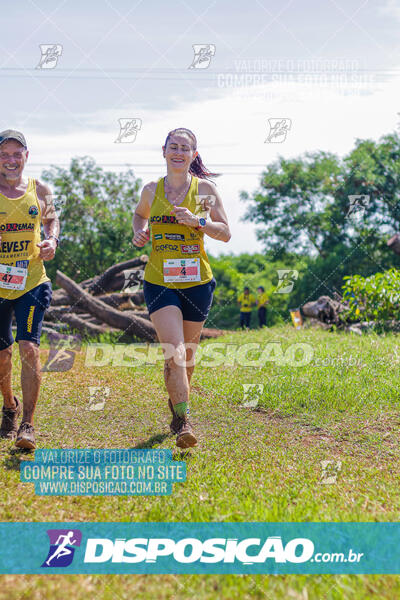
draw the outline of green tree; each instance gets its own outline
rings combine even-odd
[[[399,209],[400,187],[400,136],[396,133],[385,136],[378,141],[366,140],[357,140],[354,149],[342,159],[324,152],[311,153],[299,158],[287,160],[282,158],[267,167],[261,178],[260,189],[251,195],[242,191],[241,197],[248,205],[244,219],[258,224],[257,236],[263,243],[266,251],[272,251],[274,258],[283,257],[289,252],[295,252],[300,256],[307,257],[307,267],[293,293],[294,304],[300,304],[324,294],[330,294],[341,289],[344,276],[358,274],[365,276],[400,265],[399,257],[388,251],[386,242],[389,236],[399,229],[400,213]],[[352,201],[359,202],[359,212],[352,211]],[[350,197],[359,196],[359,200]]]
[[[395,133],[386,136],[377,142],[369,140],[357,140],[354,148],[342,161],[334,155],[323,152],[307,154],[303,157],[287,160],[280,157],[276,163],[268,166],[261,179],[261,189],[251,196],[246,192],[241,192],[241,199],[249,204],[244,219],[260,225],[256,234],[266,248],[280,254],[290,251],[311,255],[325,257],[337,246],[343,244],[349,248],[359,244],[374,247],[376,243],[381,243],[383,236],[399,228],[400,212],[398,203],[400,196],[400,136]],[[350,218],[351,196],[367,196],[363,214],[359,219]]]
[[[322,152],[308,154],[303,158],[288,160],[281,158],[276,163],[269,165],[261,180],[261,189],[251,196],[246,192],[241,192],[241,198],[249,204],[244,219],[262,226],[257,229],[257,238],[263,242],[266,250],[271,250],[277,255],[283,255],[290,252],[305,254],[314,253],[323,254],[326,238],[330,230],[330,207],[334,202],[334,194],[339,181],[340,169],[339,160],[333,155]]]
[[[69,169],[52,166],[42,174],[42,179],[49,184],[54,194],[55,204],[58,209],[61,226],[60,247],[54,260],[46,264],[48,275],[54,279],[56,269],[60,269],[68,275],[79,280],[85,280],[103,271],[113,264],[143,253],[148,248],[142,249],[134,247],[131,242],[132,236],[132,215],[139,198],[140,180],[136,179],[132,170],[119,173],[104,171],[91,157],[72,158]]]

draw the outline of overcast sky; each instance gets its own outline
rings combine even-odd
[[[94,2],[22,0],[2,11],[2,34],[0,42],[1,129],[14,128],[24,131],[31,152],[26,175],[40,177],[42,170],[50,164],[68,165],[71,157],[89,155],[107,169],[121,170],[128,164],[145,183],[166,173],[160,149],[169,130],[182,125],[195,131],[202,160],[212,170],[224,174],[217,181],[229,218],[233,235],[228,245],[208,239],[207,249],[214,254],[221,252],[261,251],[253,225],[240,222],[246,206],[239,199],[240,190],[256,191],[263,167],[281,156],[290,157],[319,149],[343,155],[349,151],[357,138],[377,138],[398,128],[400,43],[400,0],[365,1],[343,0],[303,1],[249,0],[245,3],[230,0],[165,2],[146,0],[98,0]],[[136,119],[140,127],[133,142],[131,136],[116,144],[120,129],[119,119]],[[285,138],[267,142],[270,131],[269,119],[285,119],[288,130]],[[38,68],[42,55],[40,45],[57,45],[58,58]],[[210,57],[189,69],[196,56],[192,45],[210,45]]]

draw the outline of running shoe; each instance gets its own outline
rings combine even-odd
[[[7,408],[3,406],[2,411],[2,420],[0,428],[0,437],[5,438],[12,440],[15,440],[16,436],[17,436],[18,424],[17,425],[18,418],[21,412],[21,404],[14,395],[14,399],[17,405],[15,409]]]
[[[31,449],[35,449],[36,445],[35,438],[35,432],[34,428],[31,424],[27,422],[23,422],[20,426],[17,433],[17,439],[15,445],[19,448]]]
[[[172,404],[170,399],[168,399],[168,404],[173,417],[170,425],[170,429],[173,434],[177,435],[176,445],[181,448],[187,448],[192,447],[197,445],[197,440],[194,434],[192,426],[188,418],[187,417],[183,418],[178,416],[175,412]]]
[[[177,431],[176,445],[181,448],[188,448],[193,447],[197,445],[197,440],[193,431],[192,425],[187,418],[183,419],[180,419],[180,424],[178,432]]]

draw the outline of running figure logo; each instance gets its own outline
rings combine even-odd
[[[295,281],[298,279],[298,271],[291,269],[278,269],[277,272],[279,280],[276,288],[274,293],[289,294],[293,289]]]
[[[63,50],[63,46],[59,44],[41,44],[39,45],[41,52],[41,58],[38,65],[35,67],[38,69],[54,69],[57,65],[58,59],[61,55]]]
[[[342,460],[325,460],[321,461],[322,471],[321,477],[320,484],[332,484],[336,483],[338,475],[341,470],[342,464]]]
[[[354,223],[357,223],[361,221],[365,213],[365,211],[368,207],[370,202],[370,196],[361,194],[362,195],[349,195],[349,204],[348,211],[345,218]]]
[[[243,390],[243,400],[245,401],[242,405],[242,407],[247,408],[256,408],[262,396],[264,388],[264,384],[242,384]]]
[[[68,371],[73,367],[75,355],[75,352],[80,350],[81,346],[81,339],[79,336],[71,335],[71,336],[59,334],[56,336],[50,333],[49,335],[50,349],[48,358],[42,369],[43,372],[64,372]]]
[[[45,196],[44,209],[43,207],[42,213],[43,217],[50,219],[57,217],[59,218],[65,207],[67,202],[67,195],[55,195],[51,194]]]
[[[212,207],[216,204],[216,195],[195,195],[196,205],[196,210],[195,214],[199,217],[208,218]]]
[[[187,68],[192,69],[205,69],[209,67],[211,60],[211,58],[215,55],[216,47],[214,44],[196,44],[192,45],[194,52],[194,57],[191,65]]]
[[[110,388],[107,386],[89,386],[89,404],[88,409],[92,411],[99,411],[104,409],[106,401],[110,394]]]
[[[142,120],[138,118],[122,118],[118,119],[120,130],[117,138],[114,143],[133,143],[136,139],[137,131],[141,129],[142,124]]]
[[[281,143],[285,141],[287,136],[288,131],[291,129],[291,119],[287,118],[268,118],[269,128],[269,132],[267,137],[264,143]]]
[[[131,293],[135,293],[139,291],[144,279],[144,270],[131,269],[123,271],[124,276],[125,280],[121,292]]]
[[[75,551],[75,547],[79,547],[82,540],[82,534],[80,530],[56,529],[52,530],[46,530],[49,537],[50,545],[49,551],[46,559],[41,566],[45,568],[66,567],[72,563]]]

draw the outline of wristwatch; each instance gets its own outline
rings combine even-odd
[[[56,245],[58,248],[59,244],[59,240],[55,235],[51,235],[46,238],[47,239],[55,239],[56,241]]]
[[[198,218],[198,226],[195,228],[199,229],[203,229],[205,226],[207,222],[207,220],[205,218],[201,217],[202,218]]]

